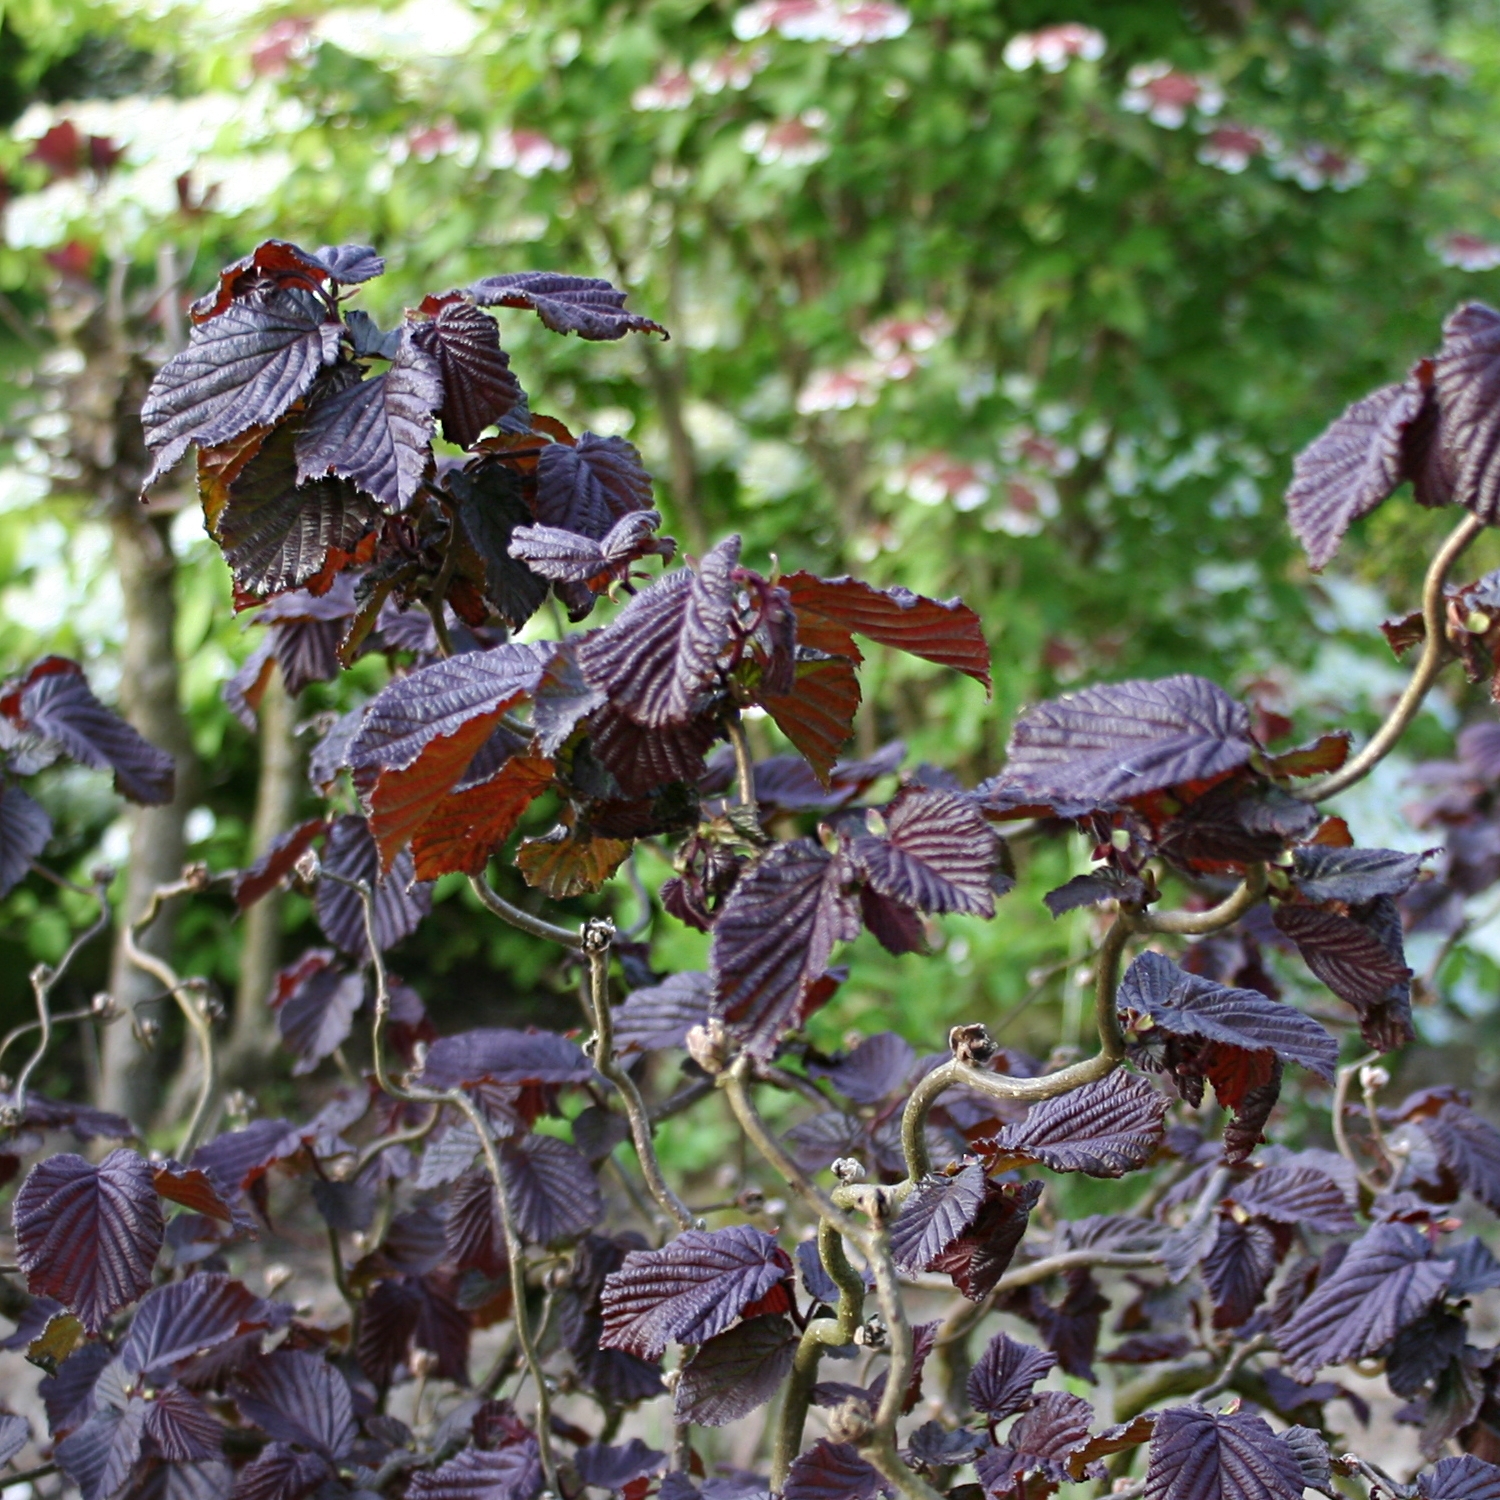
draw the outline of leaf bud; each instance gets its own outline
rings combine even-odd
[[[748,1214],[758,1214],[764,1211],[766,1206],[766,1200],[764,1192],[758,1187],[748,1187],[740,1192],[735,1199],[736,1206],[739,1210]]]
[[[585,953],[599,953],[608,951],[614,940],[616,931],[613,921],[606,917],[587,919],[580,931],[582,948]]]
[[[90,1005],[91,1014],[96,1018],[106,1023],[117,1019],[122,1012],[114,996],[104,990],[93,995]]]
[[[182,873],[182,880],[195,893],[201,894],[208,889],[211,879],[211,873],[207,864],[200,861],[194,861],[184,866]]]
[[[134,1027],[135,1033],[141,1044],[149,1049],[153,1046],[162,1029],[160,1021],[154,1018],[137,1018]]]
[[[973,1023],[952,1028],[949,1034],[949,1044],[955,1060],[968,1065],[984,1065],[999,1049],[982,1024]]]
[[[1475,609],[1467,615],[1464,621],[1464,629],[1471,634],[1480,635],[1487,633],[1493,623],[1490,617],[1481,611]]]
[[[852,1157],[840,1157],[831,1164],[832,1173],[843,1183],[849,1185],[863,1180],[866,1175],[866,1169],[863,1163]]]
[[[889,1342],[887,1328],[883,1319],[877,1313],[855,1330],[854,1342],[857,1346],[875,1350],[886,1348]]]
[[[711,1016],[705,1024],[692,1027],[686,1035],[686,1047],[690,1057],[706,1074],[715,1075],[721,1073],[729,1060],[730,1052],[729,1040],[723,1021]]]
[[[295,862],[294,872],[299,882],[306,886],[314,885],[318,881],[321,869],[319,857],[316,850],[309,849],[303,852]]]
[[[836,1443],[849,1443],[858,1445],[868,1439],[873,1429],[873,1418],[869,1403],[852,1395],[834,1409],[828,1420],[829,1438]]]
[[[106,863],[102,863],[93,867],[90,872],[90,881],[97,886],[107,886],[113,883],[117,874],[115,867]]]
[[[1359,1080],[1362,1091],[1366,1093],[1373,1093],[1388,1086],[1391,1080],[1389,1072],[1382,1066],[1377,1064],[1361,1067],[1359,1075]]]

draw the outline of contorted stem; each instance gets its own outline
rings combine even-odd
[[[773,1442],[771,1485],[773,1493],[782,1492],[790,1467],[801,1450],[805,1423],[824,1348],[851,1345],[862,1316],[865,1288],[863,1279],[849,1262],[839,1233],[828,1223],[820,1220],[818,1228],[818,1248],[824,1268],[840,1290],[835,1318],[812,1319],[805,1328],[796,1351]]]
[[[1363,779],[1395,746],[1418,712],[1430,688],[1451,654],[1446,631],[1445,585],[1449,573],[1457,560],[1484,528],[1484,523],[1470,514],[1449,535],[1430,564],[1424,582],[1422,601],[1424,638],[1421,656],[1404,691],[1380,728],[1362,750],[1338,770],[1303,791],[1304,800],[1316,803],[1332,797]]]
[[[738,712],[730,712],[724,719],[725,730],[733,751],[736,770],[737,794],[739,804],[750,809],[756,807],[753,764],[747,737]]]
[[[324,870],[322,876],[354,890],[360,897],[376,987],[372,1040],[373,1066],[377,1082],[384,1092],[404,1102],[451,1105],[465,1116],[477,1136],[497,1198],[508,1263],[516,1338],[536,1390],[536,1433],[545,1487],[555,1495],[560,1493],[551,1441],[550,1393],[526,1308],[526,1270],[523,1245],[516,1227],[493,1129],[486,1115],[462,1087],[443,1090],[398,1084],[387,1070],[383,1042],[391,1005],[389,979],[376,934],[373,891],[369,882],[351,880]]]
[[[1206,911],[1192,912],[1185,911],[1154,913],[1146,911],[1131,914],[1129,920],[1134,931],[1180,935],[1201,935],[1218,931],[1238,920],[1264,897],[1267,886],[1267,872],[1263,865],[1256,864],[1249,867],[1244,880],[1224,901]]]
[[[616,1087],[624,1106],[634,1148],[648,1189],[659,1207],[683,1230],[694,1228],[694,1217],[666,1181],[654,1148],[650,1118],[633,1078],[614,1056],[612,1016],[607,989],[609,954],[615,931],[609,919],[590,919],[581,930],[581,943],[589,966],[583,1000],[594,1031],[594,1064],[597,1070]]]
[[[1340,1068],[1337,1073],[1332,1112],[1332,1128],[1337,1149],[1353,1168],[1359,1183],[1373,1197],[1381,1191],[1380,1186],[1368,1172],[1361,1167],[1353,1152],[1345,1122],[1351,1083],[1361,1070],[1377,1058],[1380,1053],[1371,1051],[1352,1063]]]
[[[51,992],[83,947],[107,927],[110,917],[108,898],[109,880],[101,873],[95,879],[91,894],[98,908],[94,921],[83,931],[75,936],[55,968],[39,964],[30,973],[38,1020],[33,1024],[40,1032],[36,1047],[22,1068],[16,1082],[12,1107],[18,1121],[25,1119],[26,1093],[30,1078],[50,1047],[54,1025],[60,1021],[90,1015],[91,1011],[80,1012],[64,1017],[53,1017],[50,1008]],[[30,1026],[12,1031],[0,1046],[0,1055],[21,1034]]]
[[[181,979],[164,960],[140,947],[137,939],[156,919],[165,901],[181,895],[202,893],[209,881],[207,869],[189,866],[182,879],[155,888],[139,918],[122,931],[122,951],[129,962],[158,981],[177,1004],[197,1042],[202,1072],[196,1103],[186,1131],[177,1149],[185,1160],[200,1142],[210,1121],[218,1089],[218,1060],[206,985],[200,978]]]
[[[1093,1057],[1037,1078],[1018,1078],[984,1071],[957,1057],[929,1072],[914,1088],[902,1116],[902,1142],[910,1184],[915,1184],[932,1169],[926,1138],[926,1118],[941,1094],[958,1085],[1006,1101],[1035,1101],[1056,1097],[1109,1075],[1125,1057],[1125,1045],[1116,1010],[1116,994],[1123,951],[1132,927],[1124,912],[1113,921],[1096,958],[1096,1019],[1101,1049]]]
[[[509,924],[532,936],[556,943],[573,951],[580,951],[584,945],[580,933],[546,921],[510,904],[496,893],[481,876],[470,877],[470,886],[488,910]]]

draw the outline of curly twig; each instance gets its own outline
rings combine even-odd
[[[583,939],[579,932],[546,921],[510,904],[496,893],[482,877],[470,877],[470,886],[488,910],[509,924],[532,936],[556,943],[572,951],[582,951]]]

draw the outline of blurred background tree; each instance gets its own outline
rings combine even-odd
[[[973,782],[995,770],[1017,708],[1075,683],[1188,669],[1210,675],[1306,730],[1332,712],[1377,711],[1400,678],[1369,632],[1384,612],[1405,607],[1439,518],[1390,507],[1366,527],[1334,577],[1309,579],[1279,507],[1292,453],[1347,401],[1434,347],[1443,315],[1465,297],[1500,297],[1500,206],[1495,197],[1500,39],[1494,3],[1122,1],[1061,6],[974,0],[760,0],[753,3],[422,0],[348,7],[14,1],[0,6],[0,342],[0,657],[12,668],[54,648],[78,655],[142,728],[180,752],[182,789],[174,807],[124,820],[97,778],[59,772],[48,792],[69,873],[114,860],[126,910],[186,853],[217,868],[244,863],[299,811],[301,726],[379,684],[378,659],[336,689],[315,683],[293,701],[272,681],[244,729],[220,691],[260,636],[233,619],[228,578],[184,478],[144,512],[132,504],[140,380],[180,337],[184,302],[261,237],[375,243],[400,267],[369,292],[372,312],[389,316],[427,287],[537,265],[620,278],[674,339],[601,348],[553,339],[518,319],[506,334],[576,426],[629,436],[654,470],[667,523],[691,551],[735,528],[750,554],[966,598],[986,618],[997,663],[995,700],[905,660],[875,660],[853,754],[895,738]],[[981,1018],[1039,1051],[1078,1035],[1083,920],[1055,927],[1025,891],[991,924],[946,922],[943,984],[863,946],[820,1034],[892,1024],[929,1044],[951,1020]],[[472,922],[467,892],[439,888],[437,914],[396,957],[435,1012],[545,1021],[556,977],[505,931]],[[217,897],[183,912],[174,941],[232,997],[236,1074],[274,1092],[265,998],[275,969],[317,936],[293,894],[242,921]],[[1467,1041],[1499,978],[1500,936],[1479,921],[1442,959],[1445,1001],[1419,1013],[1430,1043]],[[59,951],[66,933],[52,894],[32,880],[1,905],[0,1024],[25,1016],[24,970]],[[163,1106],[170,1028],[153,1053],[115,1026],[101,1055],[63,1056],[110,1106],[145,1115]],[[1347,809],[1362,843],[1427,843],[1401,821],[1398,763]],[[1087,860],[1077,840],[1028,846],[1022,868],[1031,897]],[[1424,720],[1422,748],[1440,754],[1471,703],[1457,687]],[[692,963],[702,940],[660,922],[656,953]],[[1500,1065],[1494,1042],[1462,1050],[1464,1075]],[[628,915],[634,899],[623,880],[602,899]],[[103,957],[79,987],[110,983]]]

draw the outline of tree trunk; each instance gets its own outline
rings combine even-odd
[[[233,1026],[226,1062],[226,1077],[237,1082],[249,1082],[275,1043],[276,1032],[267,1000],[279,962],[283,895],[278,889],[262,899],[243,917],[238,982],[234,1003]],[[277,670],[272,673],[259,707],[260,765],[250,851],[252,859],[259,858],[295,818],[301,783],[301,754],[294,732],[296,711]]]
[[[121,664],[120,710],[146,739],[171,754],[176,762],[176,795],[167,806],[131,808],[130,855],[118,921],[123,925],[137,920],[157,886],[179,878],[184,860],[184,821],[197,793],[197,774],[188,728],[179,699],[179,674],[174,645],[176,615],[175,562],[169,538],[170,517],[155,518],[135,501],[112,506],[111,523],[126,624]],[[127,1019],[105,1030],[99,1094],[99,1106],[144,1124],[153,1113],[158,1072],[156,1056],[141,1045]],[[136,1020],[169,1020],[172,998],[159,996],[160,984],[128,963],[117,938],[111,973],[111,994]],[[176,913],[169,907],[143,936],[142,947],[166,957],[170,951]]]

